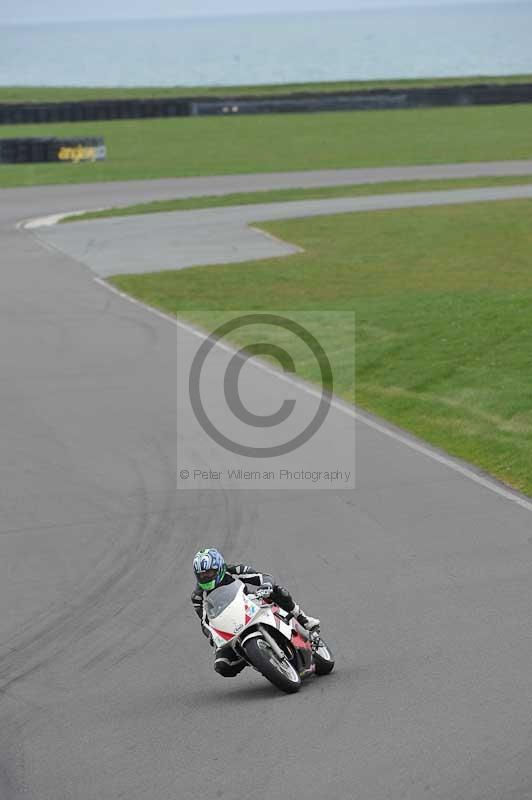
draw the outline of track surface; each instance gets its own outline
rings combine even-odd
[[[120,273],[143,273],[165,269],[180,269],[192,266],[233,263],[284,256],[299,252],[299,248],[255,228],[252,224],[269,220],[292,219],[333,214],[497,201],[509,199],[532,199],[532,184],[503,187],[393,194],[356,198],[342,198],[250,205],[202,210],[181,211],[82,221],[67,225],[54,225],[37,229],[39,238],[74,259],[85,264],[102,277]]]
[[[233,797],[258,791],[291,800],[417,798],[512,800],[532,798],[530,629],[532,546],[529,510],[367,425],[358,424],[358,489],[353,492],[175,492],[175,326],[95,284],[88,268],[45,248],[29,233],[13,228],[17,219],[71,208],[133,202],[143,195],[139,185],[10,190],[1,194],[2,281],[0,327],[2,462],[0,469],[0,800],[158,800]],[[310,612],[318,614],[338,652],[338,668],[330,678],[311,682],[295,697],[282,697],[249,670],[233,682],[211,673],[211,655],[190,608],[190,559],[198,544],[217,543],[230,556],[276,570]],[[272,393],[273,377],[259,372],[249,392]],[[144,198],[155,197],[158,189],[148,185]],[[338,412],[338,437],[345,421]]]

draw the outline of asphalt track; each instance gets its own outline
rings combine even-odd
[[[508,199],[532,199],[532,184],[502,187],[391,194],[357,198],[341,198],[262,204],[149,214],[81,221],[67,225],[51,225],[38,228],[38,236],[45,243],[58,249],[73,259],[85,264],[102,277],[120,273],[142,273],[170,269],[181,269],[193,266],[234,263],[290,255],[299,251],[298,247],[278,239],[254,227],[254,223],[283,219],[294,219],[334,214],[498,201]]]
[[[85,266],[41,245],[31,233],[14,227],[17,220],[41,214],[140,199],[141,185],[5,190],[0,195],[1,270],[0,331],[2,459],[0,473],[0,800],[190,800],[271,794],[289,800],[304,798],[524,800],[532,797],[530,612],[532,603],[530,505],[478,476],[477,480],[386,428],[358,421],[356,491],[261,492],[175,491],[176,331],[174,324],[104,289]],[[190,559],[199,543],[220,545],[230,558],[243,558],[276,571],[309,610],[321,616],[327,637],[337,646],[338,668],[330,678],[309,682],[296,697],[281,696],[249,670],[232,682],[212,674],[210,650],[190,610]],[[249,389],[251,398],[283,392],[269,373],[257,372]],[[337,437],[342,435],[346,415],[337,411]],[[145,199],[157,196],[157,187],[147,186]]]

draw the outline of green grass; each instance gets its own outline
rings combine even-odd
[[[272,223],[262,227],[278,237],[299,244],[305,252],[286,258],[244,264],[115,277],[112,284],[152,305],[208,325],[203,309],[247,309],[312,310],[324,312],[319,336],[324,347],[334,353],[351,347],[344,331],[326,311],[355,309],[357,318],[356,357],[356,402],[452,454],[480,466],[505,482],[532,495],[532,201],[509,202],[334,216]],[[337,376],[336,388],[346,397],[352,397],[349,367]],[[314,369],[307,364],[305,377],[317,379]]]
[[[394,88],[469,85],[483,83],[506,84],[532,82],[532,75],[511,75],[509,76],[488,76],[362,81],[245,86],[186,87],[182,86],[166,87],[70,87],[22,86],[0,87],[0,102],[24,103],[33,102],[51,102],[127,98],[189,97],[212,96],[281,95],[297,92],[331,92],[354,91],[377,88]]]
[[[417,110],[250,116],[226,118],[186,118],[40,125],[2,126],[2,136],[41,136],[104,135],[108,149],[108,161],[91,164],[0,165],[0,186],[70,183],[188,176],[394,165],[426,164],[530,158],[532,154],[532,105],[518,105]]]
[[[403,192],[414,192],[528,184],[532,183],[532,175],[519,177],[482,178],[404,181],[389,182],[380,184],[364,184],[303,189],[274,190],[216,196],[205,196],[152,202],[68,216],[60,220],[60,224],[95,219],[208,208],[304,200],[365,196]]]

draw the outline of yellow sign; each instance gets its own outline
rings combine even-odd
[[[77,145],[78,146],[70,147],[64,146],[59,149],[58,156],[59,160],[64,161],[69,161],[74,163],[78,163],[81,161],[94,161],[105,157],[105,147],[100,147]]]

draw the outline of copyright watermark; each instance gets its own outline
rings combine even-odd
[[[245,470],[240,468],[222,470],[183,469],[179,471],[180,480],[202,482],[207,480],[213,482],[272,481],[282,481],[287,482],[300,481],[316,483],[324,481],[332,485],[340,486],[350,482],[353,476],[352,472],[345,472],[337,469],[313,471],[304,469],[294,470],[287,469],[265,470]]]
[[[178,326],[177,397],[178,419],[177,488],[206,488],[210,486],[233,488],[354,488],[355,433],[354,416],[347,403],[337,400],[338,386],[344,396],[354,393],[354,365],[355,321],[353,312],[220,312],[198,312],[200,330]]]

